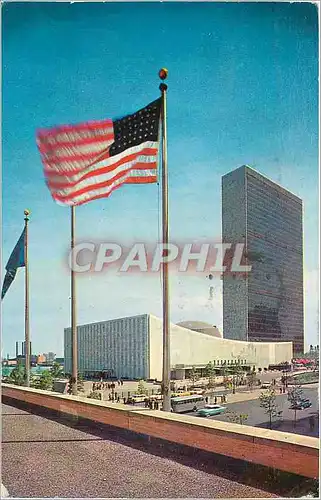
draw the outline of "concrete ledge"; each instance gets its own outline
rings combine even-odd
[[[6,384],[2,384],[2,393],[3,397],[24,402],[60,412],[69,415],[128,430],[137,433],[157,438],[245,461],[266,466],[311,478],[318,478],[319,464],[319,440],[315,438],[229,423],[202,419],[157,411],[131,410],[126,405],[103,402],[28,388]]]

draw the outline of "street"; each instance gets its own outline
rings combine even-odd
[[[89,497],[166,498],[265,498],[279,496],[260,489],[260,481],[258,488],[242,484],[242,471],[232,470],[232,466],[219,466],[218,459],[209,459],[208,454],[198,451],[191,455],[178,453],[171,449],[170,453],[163,448],[157,450],[138,439],[133,442],[118,433],[80,423],[75,427],[56,419],[46,418],[8,405],[2,404],[2,482],[11,497],[72,497],[85,498]]]
[[[273,428],[287,432],[293,432],[310,436],[318,437],[318,430],[319,426],[318,421],[319,415],[318,392],[318,388],[303,388],[304,396],[308,398],[312,404],[310,408],[297,411],[297,419],[296,428],[293,427],[294,411],[289,409],[290,405],[287,399],[287,394],[277,395],[276,400],[278,406],[278,410],[282,411],[282,419],[273,423]],[[226,406],[227,410],[238,414],[247,414],[248,418],[245,424],[253,426],[267,427],[269,422],[269,418],[264,409],[260,407],[260,403],[259,399],[250,399],[252,400],[242,402],[222,404],[222,406]],[[227,412],[220,415],[207,417],[216,420],[229,421]],[[309,420],[310,415],[315,417],[315,425],[313,430],[310,429]],[[197,418],[205,418],[203,417],[194,417]],[[193,412],[189,414],[193,415]]]

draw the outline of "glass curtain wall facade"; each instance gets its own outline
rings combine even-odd
[[[77,326],[78,342],[78,369],[81,374],[86,375],[104,371],[117,378],[140,379],[147,379],[149,376],[149,326],[148,315],[142,315]],[[65,373],[71,373],[72,369],[71,355],[72,351],[71,327],[64,330],[64,347],[65,369]]]
[[[302,200],[280,186],[274,183],[247,166],[243,166],[222,177],[222,240],[227,243],[244,243],[247,263],[253,266],[248,276],[239,277],[228,274],[223,276],[223,315],[224,337],[242,340],[267,342],[280,341],[293,341],[294,354],[304,351],[303,261]]]

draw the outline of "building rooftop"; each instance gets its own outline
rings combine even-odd
[[[192,320],[193,321],[184,321],[177,323],[177,326],[202,333],[218,338],[223,338],[222,334],[216,326],[217,325],[212,325],[208,323],[200,321],[196,321]]]
[[[279,183],[271,179],[265,175],[259,172],[251,166],[247,165],[243,165],[229,172],[222,176],[222,179],[228,178],[230,176],[234,174],[234,172],[243,170],[247,174],[251,175],[256,178],[265,183],[271,187],[282,193],[283,195],[287,196],[302,205],[302,199],[297,195]]]

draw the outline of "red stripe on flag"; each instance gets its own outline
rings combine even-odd
[[[56,135],[59,133],[79,131],[90,130],[94,130],[107,127],[113,127],[113,119],[105,119],[107,120],[94,121],[90,121],[74,125],[66,125],[58,126],[48,129],[37,129],[37,136],[43,138]]]
[[[111,190],[107,193],[102,193],[98,195],[94,195],[90,197],[85,199],[85,200],[74,203],[70,203],[76,206],[79,206],[84,204],[88,202],[103,198],[107,198],[117,189],[121,187],[125,184],[141,184],[156,183],[158,179],[157,180],[157,176],[150,176],[145,178],[137,177],[131,177],[127,179],[126,179],[121,183],[117,185],[110,189]],[[54,196],[52,197],[58,201],[61,201]]]
[[[91,191],[103,188],[106,188],[125,175],[132,170],[140,169],[147,170],[157,169],[157,161],[149,163],[138,163],[131,167],[117,174],[110,179],[99,183],[92,184],[81,189],[73,191],[72,194],[66,195],[59,195],[55,192],[55,198],[62,202],[65,201],[71,200],[71,199]],[[136,177],[141,179],[140,183],[143,183],[147,177]]]
[[[88,138],[80,138],[75,140],[74,138],[66,141],[58,141],[53,144],[47,143],[40,141],[38,143],[38,148],[40,152],[44,154],[48,153],[52,153],[59,149],[64,147],[69,148],[67,147],[71,148],[76,151],[78,146],[82,146],[102,143],[111,142],[114,140],[114,135],[115,134],[111,133],[106,134]],[[71,150],[71,152],[70,157],[74,156],[73,155]],[[61,157],[57,157],[57,159]]]
[[[109,157],[109,145],[106,149],[105,155],[103,148],[100,152],[95,151],[90,153],[76,155],[61,157],[49,158],[51,159],[42,158],[43,163],[45,167],[45,171],[49,173],[55,173],[57,176],[61,171],[63,176],[65,171],[74,174],[81,171],[88,166],[94,161],[95,164],[98,156],[100,161],[104,160]],[[87,165],[77,170],[71,169],[67,170],[63,170],[59,169],[59,171],[56,170],[58,165],[62,163],[77,163],[82,162],[87,162]]]
[[[139,156],[147,157],[150,156],[156,156],[158,151],[156,148],[145,148],[140,151],[136,153],[130,154],[111,164],[105,167],[94,168],[90,171],[85,173],[78,179],[74,181],[72,177],[86,169],[82,168],[75,170],[63,171],[59,171],[49,170],[45,169],[46,176],[51,184],[55,187],[55,186],[63,188],[64,187],[71,187],[88,178],[103,174],[108,173],[113,171],[120,166],[134,160]],[[66,178],[66,183],[58,183],[54,181],[50,181],[50,178],[61,177],[59,176]],[[143,164],[147,167],[148,163]],[[114,156],[115,160],[116,160],[117,156]],[[70,181],[67,180],[70,176]],[[102,162],[105,158],[102,158]]]

